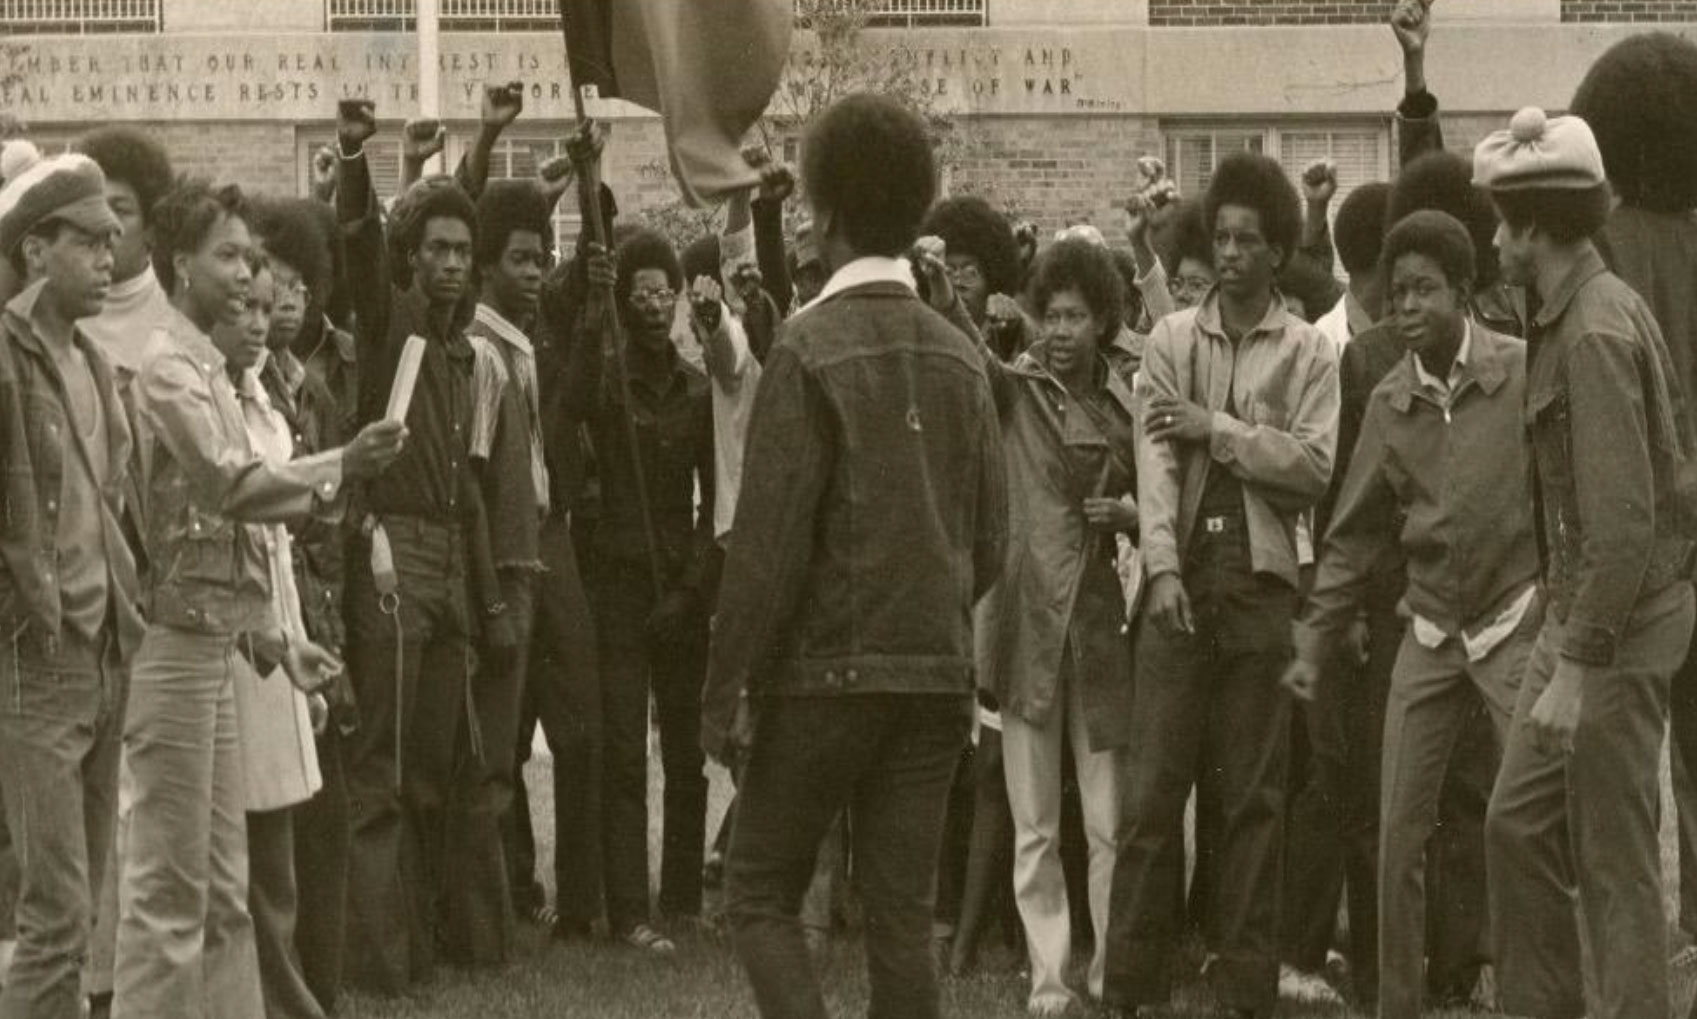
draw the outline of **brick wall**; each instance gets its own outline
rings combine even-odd
[[[1149,0],[1149,24],[1158,27],[1184,27],[1238,25],[1381,24],[1387,20],[1394,6],[1394,0]],[[1668,0],[1667,5],[1675,5],[1679,0]]]
[[[1561,13],[1563,22],[1620,22],[1641,23],[1670,22],[1697,23],[1697,0],[1562,0]]]
[[[1116,210],[1135,187],[1135,161],[1140,155],[1160,153],[1156,120],[1132,115],[1070,118],[996,117],[959,122],[953,147],[951,189],[954,194],[977,193],[997,207],[1033,221],[1047,234],[1073,222],[1088,220],[1113,235],[1124,228]]]

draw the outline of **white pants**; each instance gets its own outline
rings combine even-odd
[[[1015,836],[1014,893],[1027,937],[1032,976],[1030,1008],[1049,1007],[1074,998],[1064,981],[1071,954],[1071,918],[1060,854],[1063,753],[1070,742],[1080,793],[1084,827],[1089,846],[1088,903],[1096,944],[1088,975],[1088,993],[1099,1000],[1103,990],[1110,894],[1120,819],[1120,785],[1126,757],[1123,750],[1092,753],[1084,720],[1082,684],[1071,680],[1070,647],[1064,653],[1054,711],[1043,727],[1034,727],[1010,712],[1003,712],[1004,769]]]

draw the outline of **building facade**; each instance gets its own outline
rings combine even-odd
[[[874,58],[898,62],[947,130],[944,187],[977,194],[1048,229],[1086,220],[1113,229],[1142,154],[1162,155],[1186,192],[1198,191],[1223,153],[1246,147],[1273,155],[1294,172],[1316,157],[1337,160],[1345,189],[1394,171],[1393,109],[1401,93],[1401,55],[1386,25],[1393,0],[887,0],[862,42]],[[399,177],[399,125],[433,104],[421,101],[414,0],[5,0],[0,3],[0,109],[18,116],[50,147],[92,126],[116,120],[142,125],[166,142],[182,169],[229,179],[264,193],[304,193],[312,151],[332,138],[335,103],[355,96],[374,100],[384,130],[371,149],[381,189]],[[1451,146],[1467,147],[1522,105],[1562,108],[1593,58],[1628,33],[1664,29],[1697,37],[1697,0],[1444,0],[1428,58],[1428,80],[1444,105]],[[572,106],[554,0],[439,0],[442,20],[434,107],[451,128],[450,163],[473,138],[482,86],[516,79],[527,86],[527,110],[497,152],[496,175],[529,176],[571,128]],[[626,104],[605,100],[592,111],[612,124],[607,177],[627,212],[663,207],[675,198],[658,118]],[[797,33],[798,55],[813,43]]]

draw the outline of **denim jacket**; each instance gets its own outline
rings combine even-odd
[[[766,364],[749,429],[743,480],[714,626],[703,718],[703,744],[714,751],[730,724],[739,695],[955,694],[966,700],[973,688],[973,605],[1000,573],[1007,541],[1007,492],[998,418],[976,341],[926,306],[904,284],[877,276],[821,299],[789,321]]]
[[[146,541],[153,574],[148,621],[218,635],[271,628],[269,564],[262,536],[243,524],[288,522],[335,503],[341,491],[341,450],[279,464],[266,464],[252,449],[237,392],[227,373],[225,360],[207,336],[179,312],[169,330],[154,338],[160,352],[146,365],[138,381],[139,440],[151,444]]]
[[[49,641],[59,638],[62,619],[55,550],[66,458],[80,455],[71,444],[75,431],[67,421],[65,388],[56,365],[28,318],[39,287],[18,294],[0,313],[0,466],[4,472],[0,487],[0,638],[13,639],[33,623]],[[119,651],[126,658],[135,651],[144,627],[138,608],[140,589],[136,567],[120,523],[130,461],[131,433],[111,368],[80,329],[72,337],[87,360],[101,398],[108,435],[108,484],[102,500],[102,519]]]
[[[1689,473],[1695,465],[1691,421],[1673,377],[1672,360],[1649,308],[1632,289],[1606,270],[1600,255],[1588,246],[1584,255],[1539,311],[1530,336],[1526,421],[1533,451],[1542,561],[1551,611],[1563,627],[1562,656],[1585,664],[1610,665],[1637,604],[1672,584],[1689,578],[1692,530]]]

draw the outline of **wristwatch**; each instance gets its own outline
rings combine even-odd
[[[505,602],[497,600],[486,604],[484,608],[484,613],[486,617],[491,618],[497,617],[503,614],[506,610],[507,606]]]

